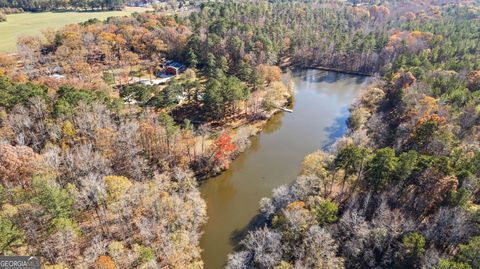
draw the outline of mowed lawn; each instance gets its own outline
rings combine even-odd
[[[129,15],[134,12],[143,12],[149,10],[145,8],[133,8],[129,7],[122,11],[112,11],[98,12],[94,11],[90,12],[54,12],[32,13],[28,13],[7,15],[7,22],[0,22],[0,52],[12,52],[16,51],[16,42],[18,37],[22,35],[35,35],[40,34],[42,29],[52,28],[57,29],[68,24],[83,22],[93,18],[104,20],[109,17]]]

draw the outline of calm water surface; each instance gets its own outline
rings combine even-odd
[[[229,253],[237,246],[247,227],[258,212],[259,199],[270,196],[273,188],[291,182],[299,174],[300,165],[305,155],[327,145],[345,132],[346,128],[345,122],[348,116],[348,108],[368,79],[364,77],[317,70],[304,70],[295,72],[291,76],[295,86],[296,93],[293,107],[294,113],[279,113],[272,118],[260,135],[253,138],[251,146],[232,163],[230,169],[219,176],[208,180],[201,187],[201,193],[207,204],[208,221],[204,229],[204,234],[201,241],[202,254],[206,269],[218,269],[224,267]]]

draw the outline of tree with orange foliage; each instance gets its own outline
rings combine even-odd
[[[100,269],[116,269],[116,267],[114,261],[108,256],[107,256],[101,255],[103,256],[99,256],[95,263],[95,268]]]
[[[429,115],[425,115],[424,117],[420,118],[418,122],[417,123],[417,128],[425,123],[430,121],[435,122],[439,125],[442,125],[446,123],[446,119],[443,117],[436,114],[433,114]]]
[[[294,201],[290,203],[289,203],[286,208],[286,210],[303,209],[304,209],[305,205],[306,204],[302,201]]]
[[[416,82],[416,79],[414,75],[409,71],[408,72],[396,73],[393,78],[393,79],[395,82],[396,86],[398,89],[402,88],[404,89],[409,87]]]
[[[416,125],[412,135],[413,148],[420,152],[424,154],[439,155],[444,154],[449,147],[451,140],[449,136],[448,128],[445,128],[445,124],[446,120],[442,117],[434,114],[419,120]]]
[[[233,143],[231,138],[228,134],[227,132],[223,132],[214,142],[214,157],[215,161],[219,163],[222,168],[228,169],[231,154],[237,149],[236,145]]]
[[[8,75],[12,73],[16,65],[16,61],[14,57],[10,55],[0,53],[0,76],[4,75]]]
[[[381,6],[374,6],[370,8],[370,16],[372,19],[373,17],[375,21],[384,19],[386,17],[390,15],[390,10],[387,8],[389,7]]]
[[[28,187],[31,182],[30,180],[35,171],[35,166],[34,161],[37,156],[30,147],[22,146],[13,146],[6,144],[0,144],[0,180],[4,186],[8,187],[12,187],[20,185],[24,188]]]
[[[263,65],[263,64],[258,66],[258,70],[260,74],[264,81],[266,81],[268,85],[273,82],[278,81],[281,79],[281,75],[282,73],[281,69],[277,66],[275,66]]]

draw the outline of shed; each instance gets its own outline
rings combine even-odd
[[[180,63],[173,61],[170,62],[166,64],[164,71],[165,73],[171,75],[177,75],[181,73],[186,69],[184,65]]]

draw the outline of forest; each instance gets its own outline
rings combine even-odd
[[[378,3],[355,3],[315,0],[311,1],[230,1],[202,4],[200,10],[184,16],[167,16],[153,11],[104,21],[93,20],[56,30],[46,29],[41,36],[20,36],[16,55],[0,54],[0,245],[2,255],[37,255],[44,259],[46,268],[203,268],[199,243],[202,229],[206,221],[206,205],[198,190],[198,183],[228,168],[232,159],[248,147],[249,140],[274,113],[292,101],[293,89],[282,77],[282,70],[289,68],[319,68],[373,76],[373,80],[351,107],[347,133],[328,149],[316,151],[305,157],[301,173],[293,183],[273,189],[272,197],[262,199],[259,206],[260,223],[245,236],[239,250],[229,255],[228,268],[480,268],[480,10],[478,1],[385,1]],[[47,10],[60,7],[116,9],[123,1],[59,1],[0,1],[0,7]],[[152,85],[132,82],[141,78],[150,82],[166,59],[185,63],[187,70],[166,84]]]
[[[202,268],[199,243],[202,225],[206,220],[205,204],[197,190],[198,180],[227,169],[231,158],[248,146],[248,137],[259,130],[254,126],[245,126],[249,122],[264,122],[290,94],[287,86],[280,82],[281,70],[277,67],[264,65],[255,70],[257,77],[255,89],[235,76],[223,72],[216,64],[205,64],[205,71],[190,68],[167,85],[152,86],[129,83],[129,76],[138,73],[151,74],[164,56],[182,60],[190,32],[187,26],[171,17],[149,13],[110,20],[104,23],[94,20],[78,25],[71,25],[57,31],[46,30],[42,37],[23,37],[18,41],[22,49],[14,56],[5,54],[0,56],[0,168],[2,209],[0,226],[2,253],[7,255],[33,253],[43,258],[47,268],[134,268]],[[180,104],[177,95],[185,91],[186,99]],[[59,72],[63,74],[61,80],[51,76]]]
[[[378,80],[370,85],[352,107],[348,135],[340,139],[327,151],[316,151],[305,157],[299,177],[291,184],[274,189],[272,198],[263,198],[260,204],[260,213],[264,221],[242,241],[243,249],[229,256],[228,268],[479,268],[480,239],[479,234],[480,161],[479,140],[480,93],[479,82],[479,8],[451,5],[447,5],[437,9],[429,7],[433,14],[411,14],[400,20],[385,23],[396,30],[391,30],[382,52],[395,52],[384,66],[380,67]],[[389,10],[402,10],[391,6]]]

